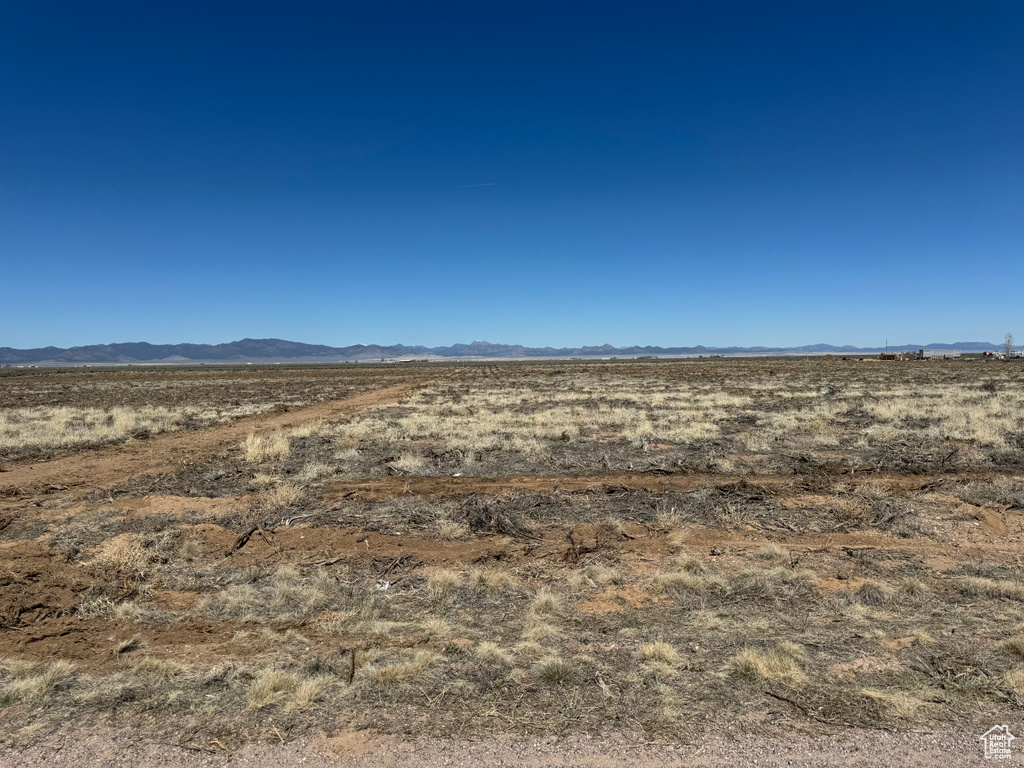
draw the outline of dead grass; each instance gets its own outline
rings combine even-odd
[[[290,450],[290,441],[287,435],[283,433],[260,434],[250,433],[247,437],[243,447],[247,461],[257,464],[262,464],[282,460],[288,457]]]
[[[330,719],[391,734],[474,737],[499,733],[613,733],[663,741],[709,730],[803,728],[817,720],[874,727],[959,726],[973,713],[1004,712],[1011,719],[1024,708],[1024,584],[1015,553],[999,540],[983,564],[959,556],[984,541],[961,502],[996,508],[1017,503],[1019,482],[1000,478],[1015,471],[1013,417],[1000,405],[970,412],[989,427],[960,425],[935,392],[947,385],[974,406],[967,369],[879,368],[866,372],[808,362],[695,362],[684,364],[465,366],[395,406],[384,406],[351,423],[272,433],[204,466],[183,469],[173,492],[161,476],[144,490],[119,488],[94,503],[53,491],[24,500],[40,512],[1,521],[6,542],[0,553],[0,628],[14,639],[34,620],[71,630],[45,639],[56,660],[75,654],[79,670],[23,661],[0,663],[0,706],[7,729],[109,716],[187,735],[202,748],[213,734],[260,739],[271,721],[287,738],[309,736]],[[326,498],[327,478],[370,479],[398,474],[519,476],[604,472],[686,480],[688,474],[729,472],[746,477],[701,478],[699,491],[642,492],[612,485],[586,492],[560,487],[554,492],[372,500],[370,491]],[[226,547],[261,514],[276,546],[249,545],[225,559]],[[196,509],[153,512],[162,493],[196,495]],[[209,513],[200,494],[241,497],[236,511]],[[1015,399],[1018,385],[1005,376],[990,397]],[[764,706],[766,691],[789,697],[799,705]],[[985,467],[985,480],[965,482],[960,469]],[[402,562],[383,591],[377,581],[397,558]],[[919,489],[940,466],[945,486]],[[586,538],[584,552],[571,551],[566,532]],[[316,515],[267,511],[300,506]]]
[[[762,650],[751,648],[744,649],[729,661],[729,670],[738,677],[755,682],[763,680],[782,683],[792,686],[798,686],[807,682],[808,677],[799,664],[805,658],[802,650],[793,643],[780,643],[774,649]]]
[[[418,681],[422,680],[430,668],[439,658],[439,653],[427,650],[417,650],[412,652],[406,660],[395,663],[387,664],[378,667],[371,672],[372,678],[382,685],[390,686],[402,683]]]
[[[961,586],[963,593],[969,596],[981,596],[995,598],[1002,598],[1024,602],[1024,584],[1016,581],[1004,580],[998,580],[976,577],[968,577]]]
[[[572,684],[577,678],[577,668],[570,662],[557,656],[543,659],[538,662],[535,668],[535,672],[537,679],[546,684],[556,686],[562,686]]]
[[[641,658],[647,662],[653,662],[665,665],[672,668],[676,668],[682,665],[683,661],[682,657],[676,649],[671,644],[661,641],[656,642],[643,645],[641,649]]]
[[[147,406],[130,408],[117,406],[105,408],[55,406],[21,408],[0,408],[0,455],[107,444],[122,441],[133,436],[144,436],[178,430],[190,424],[206,425],[222,420],[259,412],[264,409],[258,406],[214,407],[190,406],[175,408]]]
[[[0,702],[36,701],[43,698],[69,681],[76,671],[75,665],[65,660],[56,660],[45,663],[30,662],[16,659],[0,659],[0,669],[5,673],[6,681],[0,676]]]

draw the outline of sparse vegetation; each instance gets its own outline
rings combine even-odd
[[[383,366],[323,375],[280,371],[227,373],[219,415],[307,403],[395,381],[422,381],[424,386],[366,410],[304,419],[294,410],[264,429],[260,418],[240,424],[213,451],[165,455],[115,481],[95,481],[84,468],[68,479],[0,481],[0,705],[12,742],[24,726],[58,730],[67,722],[112,714],[155,732],[173,722],[189,744],[208,745],[211,734],[257,733],[271,719],[287,738],[315,733],[325,720],[394,734],[622,733],[652,740],[731,727],[959,727],[975,718],[1011,723],[1024,706],[1024,572],[1019,557],[1021,386],[1004,368],[977,364],[882,366],[817,360],[458,366],[440,376]],[[140,394],[113,380],[110,393],[141,413]],[[74,408],[117,408],[96,390]],[[150,377],[154,407],[177,407]],[[22,381],[17,408],[56,407],[34,401]],[[263,374],[273,391],[257,402]],[[47,454],[76,458],[70,446]],[[37,629],[38,642],[16,641]]]

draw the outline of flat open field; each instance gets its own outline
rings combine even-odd
[[[721,738],[846,739],[861,733],[939,733],[964,749],[950,761],[978,757],[977,736],[996,724],[1021,722],[1024,688],[1024,364],[973,361],[876,363],[825,359],[676,361],[0,371],[0,748],[21,752],[77,733],[131,730],[137,738],[209,756],[265,744],[364,732],[381,739],[614,738],[616,742],[693,746]]]

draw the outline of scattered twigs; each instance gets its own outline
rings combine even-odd
[[[210,742],[222,750],[226,753],[227,760],[231,761],[232,753],[219,739],[215,738]]]
[[[257,525],[239,536],[236,540],[227,554],[229,556],[238,551],[248,544],[252,537],[256,534],[269,546],[274,547],[273,543],[270,539],[270,535],[261,525]]]

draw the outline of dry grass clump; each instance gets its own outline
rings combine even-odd
[[[92,558],[87,564],[95,569],[113,574],[123,578],[129,577],[142,578],[159,555],[153,547],[149,547],[141,535],[135,534],[122,534],[99,544]]]
[[[879,606],[886,605],[894,601],[896,594],[895,590],[887,584],[870,579],[866,579],[858,589],[854,595],[857,601],[866,605]]]
[[[528,613],[526,620],[523,635],[525,641],[538,644],[550,643],[558,641],[562,636],[561,630],[544,618],[533,613]]]
[[[1014,656],[1024,659],[1024,638],[1020,637],[1015,637],[1007,640],[1000,644],[1000,648]]]
[[[518,583],[514,576],[504,571],[496,569],[475,569],[469,573],[469,583],[476,590],[492,594],[500,594],[515,591],[518,587]]]
[[[0,663],[0,669],[4,674],[0,676],[0,707],[6,699],[8,702],[21,701],[34,701],[44,697],[47,693],[58,688],[72,677],[75,671],[75,665],[65,660],[57,660],[46,663],[31,662],[15,659],[2,659]]]
[[[770,569],[749,569],[741,572],[734,577],[730,589],[733,595],[776,600],[787,600],[810,595],[816,590],[819,580],[813,572],[803,569],[793,569],[786,567],[775,567]]]
[[[462,580],[462,574],[453,570],[443,569],[434,571],[427,577],[427,586],[428,590],[432,596],[437,597],[443,596],[459,586]]]
[[[422,679],[433,664],[440,658],[440,654],[429,650],[416,650],[408,660],[379,667],[372,671],[372,677],[382,685],[388,686],[404,682],[410,682]]]
[[[568,585],[574,589],[580,589],[610,584],[617,585],[622,585],[626,583],[626,576],[619,570],[600,564],[592,564],[581,570],[570,573],[567,579]]]
[[[288,434],[292,437],[305,438],[328,434],[332,428],[322,419],[317,419],[290,429]]]
[[[1017,666],[1003,674],[1002,678],[1003,686],[1013,693],[1024,699],[1024,667]]]
[[[1003,580],[998,580],[976,577],[968,577],[961,586],[961,591],[968,596],[998,598],[1004,598],[1024,602],[1024,585],[1017,581]]]
[[[496,643],[489,641],[485,641],[478,644],[475,650],[478,659],[485,662],[492,662],[507,666],[513,665],[513,659],[511,654]]]
[[[652,662],[665,665],[672,668],[677,668],[683,664],[683,659],[675,647],[668,643],[661,641],[643,645],[640,651],[641,659],[647,662]]]
[[[923,704],[922,701],[902,692],[896,692],[865,688],[860,690],[860,694],[879,705],[889,715],[906,720],[912,719]]]
[[[1010,477],[1002,476],[989,481],[971,481],[957,488],[955,493],[964,501],[977,506],[994,505],[1008,505],[1014,507],[1024,507],[1024,482]]]
[[[559,597],[546,588],[542,588],[535,597],[531,605],[531,611],[537,615],[553,615],[559,613],[562,609],[562,603]]]
[[[790,566],[792,562],[792,555],[787,549],[774,542],[771,542],[755,553],[755,557],[759,559],[770,563],[777,566]]]
[[[164,682],[185,676],[189,671],[189,667],[174,660],[151,657],[143,657],[135,661],[131,668],[139,674],[152,676]]]
[[[283,433],[277,432],[265,435],[254,433],[248,435],[244,444],[245,456],[248,461],[256,464],[260,464],[286,459],[290,452],[290,442],[288,436]]]
[[[716,574],[696,573],[684,570],[656,575],[655,582],[663,591],[676,598],[697,597],[702,597],[714,595],[725,595],[728,591],[728,585],[724,578]]]
[[[320,572],[310,575],[304,575],[286,566],[282,566],[267,580],[258,584],[233,584],[220,591],[204,595],[195,604],[194,613],[215,620],[233,620],[251,622],[292,621],[310,618],[327,608],[337,587],[336,583],[328,574]]]
[[[306,497],[303,489],[293,483],[281,482],[260,491],[259,498],[263,505],[270,508],[284,508],[293,506],[301,502]]]
[[[393,469],[403,474],[415,475],[420,473],[428,466],[429,462],[426,457],[415,453],[403,453],[400,457],[389,464]]]
[[[809,679],[799,664],[805,658],[802,649],[792,643],[781,643],[771,650],[763,651],[749,648],[742,651],[731,659],[728,666],[731,673],[741,678],[753,681],[766,680],[794,686],[804,683]]]
[[[297,475],[298,482],[306,484],[313,483],[322,478],[330,475],[334,473],[334,467],[322,461],[311,461],[306,463]]]
[[[447,517],[443,517],[438,520],[438,536],[441,540],[448,541],[462,540],[470,537],[471,533],[470,528],[464,523],[459,522]]]
[[[926,582],[919,578],[915,577],[905,577],[900,584],[900,592],[907,597],[918,600],[928,597],[932,592]]]
[[[615,381],[583,374],[575,377],[571,388],[552,385],[545,377],[521,379],[512,386],[506,378],[480,381],[468,391],[446,380],[408,399],[403,412],[392,417],[377,411],[338,428],[339,437],[348,444],[370,439],[392,443],[408,440],[428,440],[468,456],[497,451],[511,452],[535,459],[549,455],[553,442],[575,442],[585,437],[630,444],[638,450],[647,451],[655,440],[686,444],[719,435],[718,421],[727,417],[730,408],[748,402],[748,398],[726,394],[715,388],[656,384],[644,376]],[[410,466],[396,468],[416,472],[421,468],[414,457]]]
[[[246,701],[248,709],[259,709],[279,703],[293,695],[297,690],[302,680],[297,674],[277,669],[266,669],[259,673],[246,692]]]
[[[535,666],[535,674],[538,679],[546,684],[559,686],[570,684],[575,681],[577,674],[575,667],[572,663],[557,656],[541,659]]]
[[[147,644],[141,634],[137,633],[126,639],[116,642],[113,652],[115,656],[133,652],[142,648]]]

